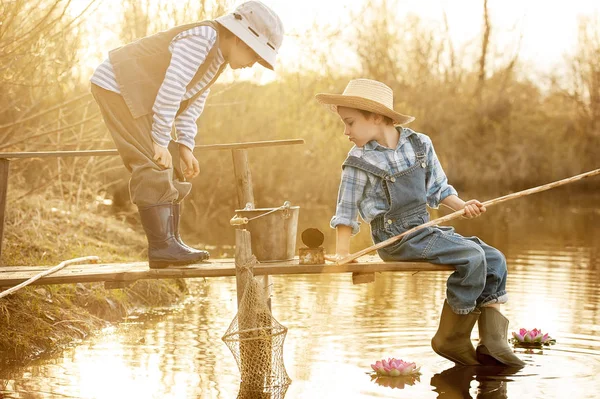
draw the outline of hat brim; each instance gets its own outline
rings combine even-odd
[[[260,41],[254,34],[250,32],[248,28],[242,24],[231,14],[227,14],[215,19],[218,22],[248,45],[253,51],[257,53],[260,58],[259,63],[266,68],[273,70],[275,69],[277,52],[266,44]]]
[[[330,110],[331,112],[336,113],[339,106],[358,109],[380,114],[388,117],[392,120],[394,124],[399,125],[406,124],[414,121],[414,117],[399,113],[389,108],[378,102],[361,97],[336,94],[320,93],[316,95],[316,100]]]

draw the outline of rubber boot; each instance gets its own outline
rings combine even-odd
[[[478,323],[480,338],[476,351],[477,357],[481,364],[486,364],[493,365],[502,364],[513,367],[522,367],[526,364],[514,354],[507,341],[507,336],[509,321],[499,310],[493,307],[484,307],[481,308],[481,314]]]
[[[441,356],[461,365],[479,365],[476,355],[475,350],[470,338],[471,332],[480,314],[478,309],[473,310],[471,313],[463,315],[454,313],[447,301],[444,301],[444,305],[442,310],[439,327],[431,342],[432,347],[435,352]]]
[[[201,254],[204,256],[203,260],[207,260],[210,256],[209,252],[203,250],[199,250],[191,247],[185,244],[182,240],[179,232],[181,209],[181,204],[178,202],[174,202],[172,205],[173,218],[174,236],[178,243],[192,253]]]
[[[152,269],[161,269],[172,265],[174,266],[191,264],[199,262],[206,258],[203,254],[199,254],[193,253],[180,245],[175,238],[171,203],[166,203],[142,208],[138,208],[142,225],[146,234],[148,242],[148,251],[149,267]]]

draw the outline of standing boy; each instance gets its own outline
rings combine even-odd
[[[91,79],[91,90],[101,110],[104,120],[125,165],[131,173],[129,186],[131,200],[138,208],[142,225],[148,240],[149,268],[164,268],[170,265],[185,265],[208,259],[210,253],[191,248],[184,244],[179,235],[180,203],[191,190],[191,183],[185,181],[199,175],[199,164],[193,154],[197,129],[196,121],[201,114],[211,87],[227,65],[234,69],[250,67],[257,62],[269,69],[274,69],[278,50],[283,41],[283,25],[278,16],[260,1],[248,1],[238,6],[235,11],[215,19],[180,26],[143,38],[111,51],[108,58],[97,68]],[[172,142],[171,135],[173,128],[176,132],[176,140]]]

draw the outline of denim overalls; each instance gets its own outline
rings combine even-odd
[[[505,290],[507,273],[506,262],[502,252],[486,244],[477,237],[464,237],[454,232],[454,228],[445,226],[436,226],[425,228],[407,235],[401,240],[377,251],[384,261],[425,261],[436,264],[453,265],[456,269],[447,280],[447,300],[454,312],[460,314],[468,314],[476,307],[490,303],[505,303],[508,298]],[[370,224],[373,241],[379,243],[429,221],[429,215],[426,208],[426,147],[413,133],[408,138],[416,153],[416,163],[406,170],[393,174],[379,168],[358,157],[349,156],[343,165],[357,168],[382,179],[382,186],[386,191],[386,196],[390,204],[388,211],[377,216]]]

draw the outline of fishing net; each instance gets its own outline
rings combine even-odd
[[[259,280],[255,279],[250,268],[253,264],[258,264],[255,257],[244,268],[247,272],[242,274],[247,278],[244,293],[240,302],[238,312],[224,335],[222,339],[234,355],[241,375],[241,383],[238,398],[243,399],[265,398],[274,399],[279,399],[283,398],[291,381],[285,369],[283,361],[283,346],[287,329],[273,317],[268,306],[264,288]]]

